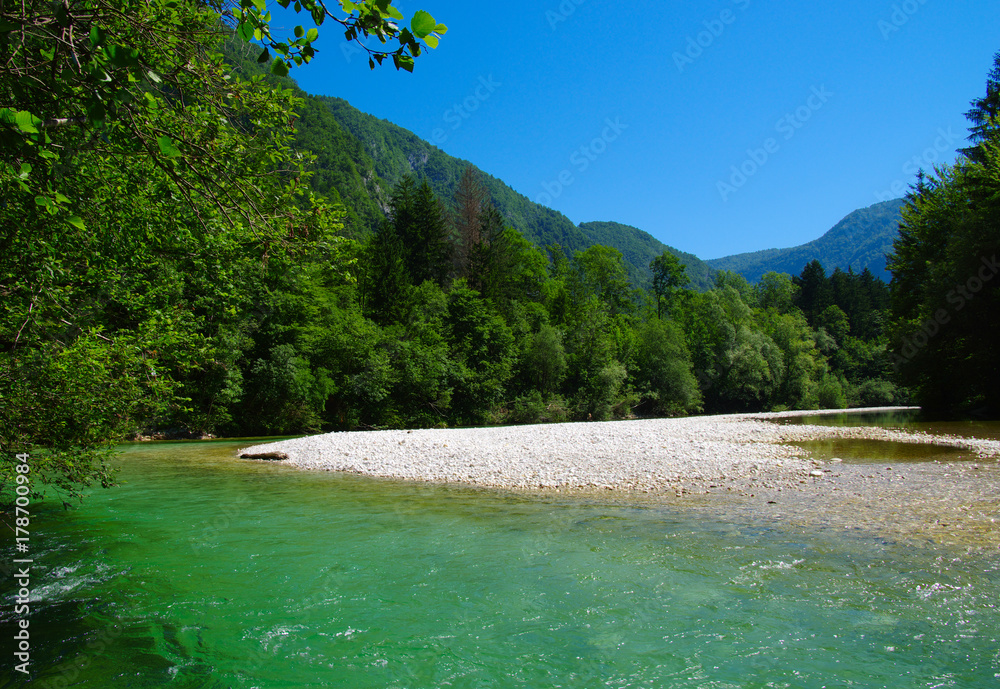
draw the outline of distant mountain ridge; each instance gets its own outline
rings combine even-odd
[[[799,275],[805,266],[813,260],[819,260],[829,274],[836,268],[846,271],[850,268],[859,273],[867,267],[873,275],[888,282],[892,276],[886,269],[886,254],[891,252],[893,242],[898,235],[904,199],[894,199],[852,212],[817,240],[799,246],[785,249],[771,249],[734,255],[706,261],[711,268],[739,273],[751,282],[755,282],[766,273],[771,271]]]

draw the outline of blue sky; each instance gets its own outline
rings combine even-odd
[[[364,57],[352,51],[332,24],[321,33],[316,60],[291,74],[310,93],[343,97],[361,110],[400,125],[499,178],[519,192],[566,214],[573,222],[612,220],[640,227],[667,244],[707,259],[746,251],[798,245],[816,238],[853,210],[900,195],[913,180],[916,168],[953,160],[967,133],[965,113],[972,99],[985,94],[985,80],[1000,45],[1000,4],[992,0],[842,0],[830,3],[766,2],[759,0],[712,0],[686,3],[596,0],[549,0],[476,3],[441,0],[403,0],[395,3],[408,17],[421,8],[450,27],[437,50],[425,50],[411,75],[386,66],[371,72]],[[275,25],[296,23],[281,14]]]

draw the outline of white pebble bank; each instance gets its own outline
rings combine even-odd
[[[502,488],[597,489],[636,491],[678,491],[715,484],[744,485],[762,480],[796,483],[817,475],[816,465],[803,449],[784,444],[796,440],[853,437],[958,445],[979,451],[984,456],[1000,455],[1000,442],[957,439],[881,429],[778,425],[765,420],[791,414],[738,415],[460,429],[427,429],[329,433],[255,446],[240,451],[245,454],[280,453],[288,457],[282,462],[302,469],[347,472],[379,477],[436,482],[455,482]]]

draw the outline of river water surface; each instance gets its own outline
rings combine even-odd
[[[128,445],[120,459],[122,487],[96,491],[74,510],[33,507],[32,687],[349,688],[527,687],[536,688],[954,687],[984,689],[1000,685],[1000,556],[892,541],[865,531],[787,526],[717,509],[689,509],[681,502],[662,505],[614,504],[596,499],[525,495],[295,471],[279,465],[234,460],[234,450],[248,443],[212,442]],[[0,686],[25,686],[12,671]]]

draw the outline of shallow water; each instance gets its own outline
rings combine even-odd
[[[848,411],[840,414],[805,414],[801,416],[788,417],[776,420],[778,423],[852,427],[863,426],[878,426],[916,432],[921,432],[1000,440],[1000,421],[964,420],[950,421],[925,420],[918,411],[901,411],[853,412]]]
[[[864,463],[889,461],[902,464],[935,461],[942,462],[965,461],[981,461],[975,451],[938,445],[879,440],[851,438],[802,441],[789,444],[809,450],[811,457],[826,461],[837,457],[845,461]]]
[[[234,460],[233,451],[246,443],[153,443],[128,447],[121,459],[125,486],[95,493],[74,511],[33,508],[33,687],[358,687],[581,687],[941,687],[986,688],[1000,683],[1000,557],[891,543],[871,534],[819,528],[799,529],[719,511],[687,510],[682,504],[634,506],[301,472],[278,465]],[[3,678],[0,686],[23,686],[20,679]],[[10,629],[10,608],[4,608],[3,630]]]

